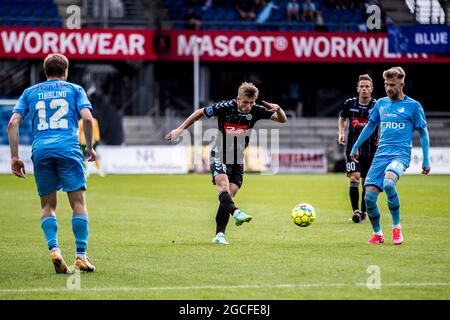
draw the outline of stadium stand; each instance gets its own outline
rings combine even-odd
[[[0,0],[0,25],[7,26],[37,26],[58,27],[62,27],[62,21],[58,13],[57,6],[53,0]]]
[[[218,1],[219,4],[215,5],[215,1],[211,1],[212,5],[206,5],[207,1],[165,0],[164,4],[169,17],[168,18],[173,21],[172,28],[179,29],[186,29],[186,23],[185,17],[189,8],[192,8],[201,21],[201,30],[234,30],[238,31],[247,30],[282,31],[314,31],[316,27],[316,21],[303,21],[301,17],[302,9],[300,11],[300,20],[293,20],[288,22],[287,12],[286,8],[290,0],[268,1],[255,1],[256,15],[256,20],[242,20],[239,15],[231,0]],[[360,31],[363,22],[365,17],[365,1],[340,1],[346,5],[338,6],[329,3],[325,0],[314,0],[316,11],[320,11],[328,31]],[[304,0],[297,1],[301,8],[304,3]],[[268,6],[272,6],[271,10],[266,10]]]

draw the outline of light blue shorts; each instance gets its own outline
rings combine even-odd
[[[383,184],[386,172],[392,172],[397,175],[398,180],[409,166],[409,162],[395,155],[389,157],[385,156],[380,156],[373,159],[372,163],[365,180],[364,186],[375,186],[381,190],[379,191],[384,191]]]
[[[33,152],[32,159],[34,167],[34,174],[39,196],[47,195],[61,189],[66,192],[74,191],[82,189],[86,190],[86,171],[83,157],[80,150],[41,150]]]

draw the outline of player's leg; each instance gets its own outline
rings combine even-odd
[[[365,182],[365,178],[361,178],[361,183],[363,187],[362,189],[361,202],[361,211],[360,215],[361,217],[361,221],[359,222],[365,222],[367,215],[367,211],[365,199],[366,190],[364,187]]]
[[[230,183],[230,191],[233,198],[238,191],[241,187],[243,182],[243,176],[244,170],[242,164],[233,164],[231,167],[231,171],[228,172],[229,179]],[[236,224],[238,226],[242,225],[245,222],[249,222],[252,220],[252,216],[248,215],[240,209],[238,209],[232,213]]]
[[[373,158],[373,154],[371,157],[370,155],[361,158],[360,161],[361,185],[362,183],[363,188],[361,200],[361,222],[364,222],[367,216],[367,212],[365,199],[366,189],[364,188],[366,177],[371,165]]]
[[[58,226],[56,217],[57,195],[57,190],[61,187],[59,182],[54,160],[48,156],[46,159],[44,153],[37,152],[32,156],[35,180],[41,203],[41,228],[42,228],[56,273],[68,273],[69,271],[67,265],[62,256],[58,241]]]
[[[347,175],[349,178],[350,183],[349,190],[349,196],[352,208],[352,213],[353,211],[352,218],[353,222],[359,223],[361,218],[359,208],[359,192],[360,176],[359,163],[352,161],[349,155],[349,152],[347,152],[346,161],[346,167]]]
[[[89,232],[89,223],[88,212],[86,204],[85,193],[84,189],[77,190],[68,192],[67,193],[70,205],[72,209],[73,214],[72,219],[72,230],[75,238],[76,252],[76,257],[75,266],[82,271],[91,272],[95,270],[95,266],[91,264],[87,256],[87,248]]]
[[[227,166],[221,162],[221,159],[211,156],[210,169],[212,177],[212,182],[216,187],[218,194],[219,200],[219,204],[218,209],[216,215],[216,235],[212,241],[213,243],[226,245],[228,243],[225,237],[225,232],[229,219],[230,212],[235,210],[235,206],[233,201],[230,202],[231,197],[229,191],[229,183],[227,173]]]
[[[403,241],[403,236],[401,231],[400,216],[400,203],[398,195],[396,188],[396,184],[398,180],[405,170],[404,165],[400,161],[394,160],[389,165],[386,169],[386,173],[384,179],[383,186],[387,196],[387,203],[392,217],[393,241],[394,244],[401,244]]]
[[[84,161],[82,153],[73,151],[75,152],[66,152],[58,158],[58,174],[63,184],[63,191],[67,192],[70,205],[72,209],[72,230],[75,237],[76,253],[76,257],[75,266],[82,271],[94,271],[95,267],[89,261],[87,257],[87,244],[89,232],[88,223],[89,225],[88,212],[85,199],[86,179]]]
[[[349,177],[350,179],[350,183],[349,194],[353,211],[353,215],[352,218],[353,222],[358,223],[360,222],[361,218],[361,213],[362,213],[359,209],[359,194],[360,176],[360,172],[358,171],[355,171],[351,172]]]
[[[230,215],[223,206],[219,205],[219,207],[216,216],[216,234],[223,233],[224,235],[229,219]],[[237,193],[240,187],[233,183],[229,183],[229,189],[231,197],[234,198]]]
[[[367,213],[373,229],[373,233],[369,243],[376,244],[384,242],[384,237],[381,229],[380,218],[380,213],[377,202],[379,193],[380,192],[378,188],[374,186],[367,186],[366,189],[365,200],[367,208]]]
[[[224,173],[221,173],[213,177],[213,182],[216,186],[218,194],[219,200],[219,206],[216,215],[216,235],[212,241],[213,243],[226,245],[228,243],[225,237],[225,233],[228,222],[229,221],[230,213],[236,211],[236,206],[235,206],[230,193],[229,188],[228,176]]]
[[[384,242],[384,238],[381,227],[380,220],[380,213],[379,208],[377,203],[379,194],[383,189],[384,170],[386,166],[384,159],[376,159],[372,164],[365,180],[365,187],[366,189],[365,198],[367,213],[373,229],[373,233],[372,237],[369,241],[369,243],[375,244]]]
[[[55,191],[51,193],[40,197],[41,203],[41,227],[43,231],[47,244],[48,248],[50,252],[51,259],[55,269],[56,273],[69,273],[68,267],[62,256],[58,241],[58,226],[56,216],[57,196],[57,192]]]

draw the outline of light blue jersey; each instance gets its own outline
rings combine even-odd
[[[15,105],[13,112],[18,113],[24,118],[30,113],[32,121],[32,132],[34,137],[34,141],[32,146],[33,154],[37,151],[45,149],[53,149],[61,151],[73,151],[79,149],[78,138],[78,122],[80,110],[84,108],[93,109],[83,88],[78,85],[64,81],[58,80],[49,80],[26,89]]]
[[[13,109],[13,113],[19,113],[24,119],[29,113],[32,120],[32,131],[34,138],[32,149],[32,158],[36,185],[40,196],[48,195],[57,190],[62,189],[67,192],[83,189],[86,189],[86,180],[84,159],[79,147],[78,134],[78,121],[81,109],[86,108],[93,110],[83,88],[78,85],[59,80],[50,80],[35,85],[25,90]]]
[[[371,113],[369,119],[375,126],[380,126],[380,136],[378,148],[376,152],[376,157],[390,157],[394,155],[401,160],[406,169],[410,163],[413,133],[415,129],[425,128],[427,124],[426,121],[423,108],[419,102],[407,96],[402,101],[395,101],[387,97],[378,100]]]

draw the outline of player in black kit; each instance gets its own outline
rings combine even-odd
[[[262,105],[256,104],[259,92],[258,88],[251,83],[245,82],[239,87],[237,98],[232,100],[220,102],[197,110],[193,113],[176,129],[167,134],[165,138],[169,140],[177,139],[182,133],[186,129],[196,121],[203,117],[209,118],[216,117],[218,122],[218,131],[214,146],[211,151],[211,171],[213,184],[216,186],[220,203],[216,216],[216,235],[212,242],[218,244],[228,244],[224,234],[229,220],[230,213],[234,217],[236,226],[249,221],[253,218],[236,207],[233,199],[242,185],[244,169],[243,170],[244,150],[248,146],[251,130],[259,119],[270,119],[282,123],[287,121],[286,115],[279,105],[262,101]]]
[[[362,180],[362,185],[372,162],[377,147],[378,139],[378,130],[375,130],[371,137],[363,144],[359,150],[359,164],[352,161],[350,157],[350,152],[353,146],[368,120],[369,114],[375,104],[376,100],[371,97],[373,89],[372,80],[369,75],[365,74],[359,76],[357,87],[358,97],[349,98],[344,103],[339,113],[338,128],[339,128],[338,139],[338,143],[344,145],[347,141],[346,150],[346,167],[347,175],[350,179],[350,187],[349,192],[353,213],[352,219],[354,223],[364,222],[366,218],[366,207],[364,199],[365,193],[364,186],[361,199],[361,210],[359,210],[359,186],[361,178]],[[349,121],[349,127],[346,140],[345,138],[345,127],[347,118]]]

